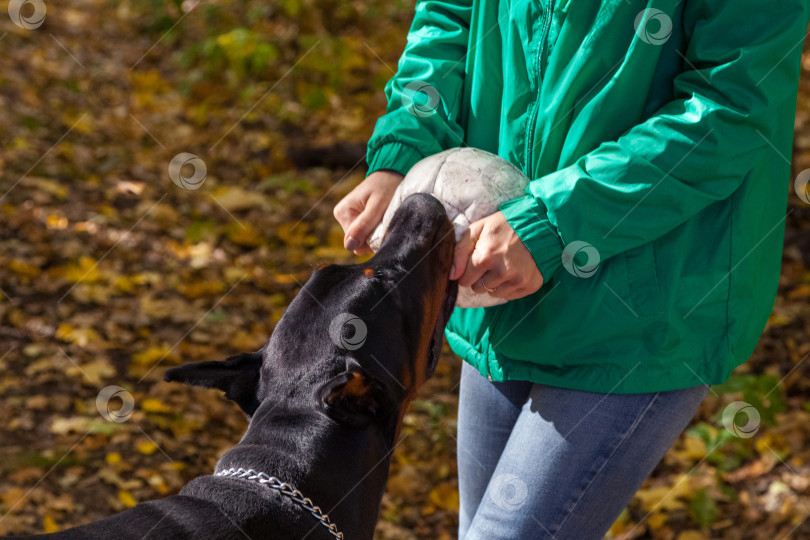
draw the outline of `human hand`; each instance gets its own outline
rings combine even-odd
[[[500,211],[474,222],[455,247],[454,265],[451,271],[451,279],[458,279],[459,286],[471,286],[476,293],[488,292],[491,296],[512,300],[524,297],[537,291],[543,285],[543,276],[537,267],[531,254],[509,224]]]
[[[344,247],[358,255],[368,254],[372,252],[367,243],[367,238],[381,221],[397,187],[404,177],[400,173],[390,170],[379,170],[371,174],[342,199],[337,203],[332,214],[344,230]]]

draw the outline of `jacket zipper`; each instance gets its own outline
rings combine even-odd
[[[555,2],[554,0],[549,0],[549,3],[541,36],[541,40],[538,55],[537,97],[533,105],[529,123],[529,131],[524,154],[526,162],[526,171],[527,176],[531,176],[531,159],[533,151],[533,143],[535,122],[538,112],[541,91],[543,66],[543,60],[551,24]],[[490,331],[489,335],[491,339],[503,318],[503,312],[506,306],[499,306],[497,312],[493,317],[490,327]],[[489,367],[489,354],[487,354],[486,363],[486,370],[488,381],[493,381]]]
[[[543,59],[547,44],[555,4],[555,0],[549,0],[547,11],[547,15],[543,27],[538,55],[537,93],[536,100],[533,106],[529,122],[529,131],[526,144],[525,155],[526,171],[528,177],[532,175],[531,167],[534,144],[535,125],[539,107],[543,77]]]

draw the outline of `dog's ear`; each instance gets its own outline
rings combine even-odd
[[[389,405],[384,388],[358,367],[354,367],[330,380],[319,389],[317,395],[322,408],[326,414],[339,422],[353,427],[362,428],[367,426],[376,418],[384,414]]]
[[[225,397],[237,403],[248,416],[252,415],[259,406],[259,402],[257,394],[260,371],[262,363],[262,351],[251,353],[245,353],[232,357],[224,361],[210,361],[191,364],[168,369],[163,378],[169,382],[174,381],[196,386],[219,389],[225,392]]]

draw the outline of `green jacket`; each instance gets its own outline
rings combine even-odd
[[[524,197],[504,203],[500,209],[531,253],[546,282],[536,294],[490,309],[456,309],[445,333],[453,350],[494,381],[522,380],[587,391],[626,393],[662,391],[721,382],[752,353],[772,308],[780,271],[801,50],[808,21],[808,0],[504,0],[427,0],[419,2],[397,74],[387,85],[388,107],[367,146],[370,171],[389,168],[404,173],[419,159],[448,148],[467,145],[496,153],[521,168],[532,179]]]

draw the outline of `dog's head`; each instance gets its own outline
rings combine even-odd
[[[203,362],[167,370],[166,380],[221,389],[251,417],[266,399],[313,405],[338,422],[355,427],[363,427],[375,422],[389,426],[400,419],[405,406],[422,383],[432,375],[440,356],[444,328],[455,304],[457,284],[449,281],[454,245],[454,232],[441,203],[430,195],[416,194],[407,198],[395,214],[384,242],[374,257],[360,265],[332,265],[316,271],[290,305],[263,350],[233,357],[223,362]]]

